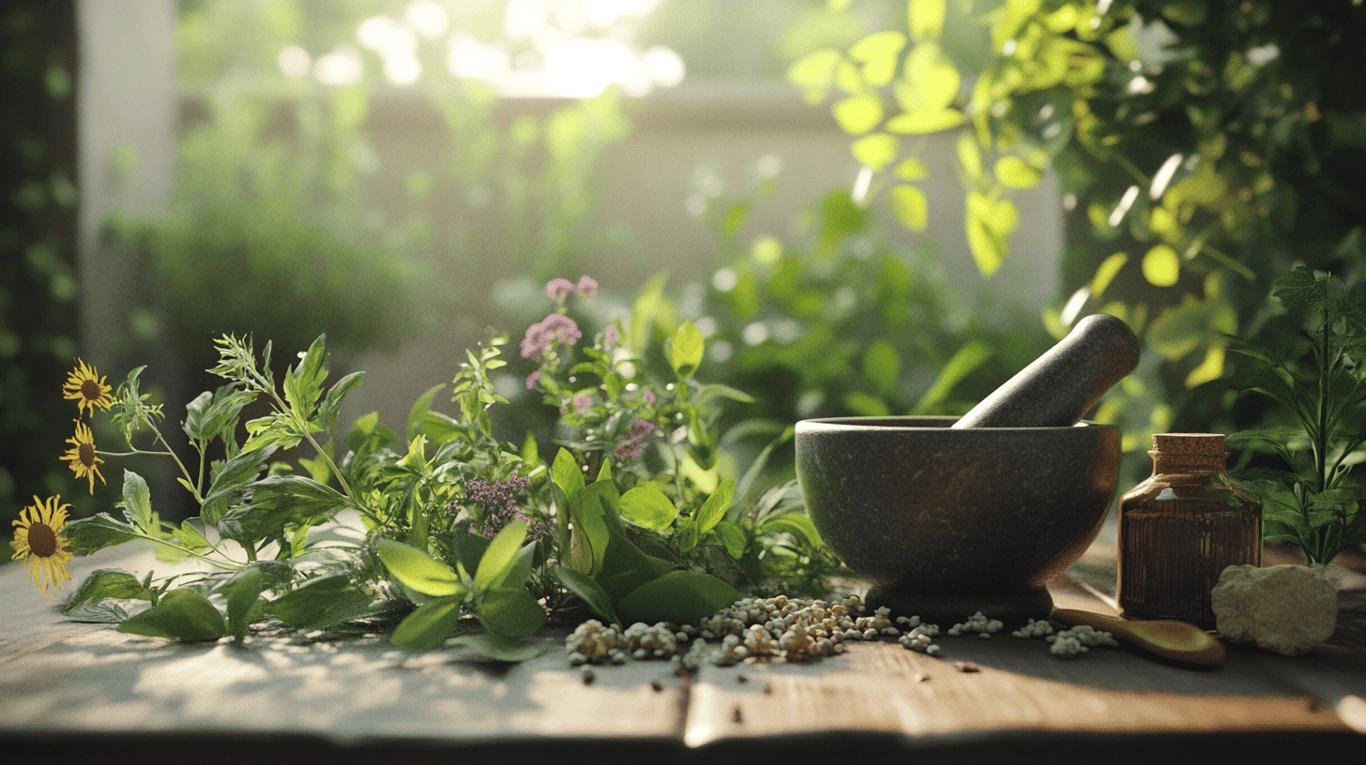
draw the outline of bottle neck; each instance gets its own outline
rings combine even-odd
[[[1153,475],[1180,473],[1191,474],[1224,472],[1225,464],[1225,457],[1201,456],[1186,454],[1175,455],[1171,454],[1166,454],[1158,450],[1153,450],[1148,452],[1153,461]]]

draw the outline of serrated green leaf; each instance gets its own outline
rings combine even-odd
[[[273,600],[267,606],[269,613],[287,625],[299,629],[324,629],[362,616],[369,612],[373,602],[371,596],[358,588],[344,574],[313,579]]]
[[[364,371],[357,371],[344,376],[331,386],[319,406],[316,419],[323,429],[329,431],[334,427],[345,398],[348,394],[363,383],[365,375]]]
[[[106,513],[99,513],[91,517],[76,519],[68,523],[65,529],[65,535],[73,551],[79,555],[86,555],[107,547],[118,545],[138,538],[133,527],[125,522],[114,518]]]
[[[82,604],[95,603],[108,599],[149,599],[151,593],[133,573],[122,569],[97,569],[89,574],[82,582],[80,586],[67,600],[62,607],[62,613],[69,614]]]
[[[736,560],[740,560],[744,555],[747,545],[747,539],[742,529],[729,521],[722,521],[715,529],[716,534],[721,540],[729,556]]]
[[[216,640],[226,634],[227,628],[222,615],[202,593],[192,589],[177,589],[163,595],[155,605],[128,618],[117,628],[120,632],[168,639],[183,642],[199,642]]]
[[[297,365],[287,370],[283,384],[284,394],[292,412],[300,419],[306,421],[313,419],[315,408],[322,394],[322,388],[327,375],[327,370],[324,365],[326,360],[325,335],[319,335],[312,343]]]

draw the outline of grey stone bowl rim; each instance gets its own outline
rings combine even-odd
[[[1103,430],[1119,430],[1119,425],[1083,419],[1072,425],[1062,426],[995,427],[953,429],[949,427],[960,417],[936,415],[876,415],[817,418],[803,419],[796,422],[795,433],[881,432],[888,433],[905,433],[924,432],[961,434],[963,438],[988,437],[992,433],[1034,433]],[[904,422],[931,421],[942,425],[923,425],[895,424],[899,421]]]

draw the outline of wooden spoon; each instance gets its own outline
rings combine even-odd
[[[1069,626],[1089,626],[1095,629],[1110,632],[1117,640],[1128,643],[1151,654],[1180,663],[1204,667],[1217,667],[1225,660],[1225,647],[1216,637],[1194,625],[1174,620],[1130,620],[1087,611],[1071,609],[1053,609],[1051,616],[1053,620]]]

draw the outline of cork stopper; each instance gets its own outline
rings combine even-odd
[[[1160,472],[1167,469],[1199,469],[1218,470],[1223,468],[1227,457],[1224,435],[1215,433],[1162,433],[1153,435],[1153,449],[1150,453],[1154,460],[1154,466]]]

